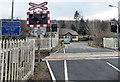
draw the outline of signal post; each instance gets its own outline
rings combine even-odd
[[[39,4],[37,4],[30,2],[29,5],[31,6],[28,10],[30,11],[28,12],[27,13],[27,23],[26,27],[35,28],[37,28],[37,32],[39,43],[38,50],[38,54],[40,57],[40,42],[41,36],[45,34],[46,32],[46,28],[49,27],[50,27],[50,11],[46,11],[48,10],[48,8],[44,6],[48,4],[48,2],[44,2]],[[39,9],[41,10],[36,11],[34,10]],[[40,61],[39,59],[38,62]]]

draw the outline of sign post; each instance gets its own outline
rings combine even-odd
[[[45,7],[48,3],[49,2],[45,2],[38,4],[37,4],[30,2],[29,4],[31,7],[27,10],[32,11],[34,12],[27,12],[27,25],[25,26],[30,27],[37,27],[38,28],[37,33],[39,42],[38,51],[38,55],[40,55],[40,43],[41,35],[44,35],[46,31],[46,26],[47,27],[50,27],[50,15],[49,17],[50,12],[45,10],[49,10],[47,9],[49,8]],[[35,9],[39,9],[43,10],[41,11],[38,10],[38,12],[34,11]],[[42,59],[38,60],[38,61],[42,61],[40,60]],[[44,27],[45,29],[43,29]]]

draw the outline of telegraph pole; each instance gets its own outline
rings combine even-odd
[[[14,0],[12,0],[12,5],[11,16],[11,21],[13,21],[13,17],[14,9]]]

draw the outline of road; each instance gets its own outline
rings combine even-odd
[[[92,47],[88,46],[89,45],[85,42],[78,43],[76,42],[77,43],[65,44],[66,48],[65,49],[65,53],[86,53],[99,52],[113,52],[114,50],[107,49],[99,48]],[[64,50],[63,49],[57,52],[58,53],[64,53]]]
[[[118,80],[118,75],[120,71],[120,70],[118,70],[114,68],[115,67],[118,68],[118,63],[116,61],[118,60],[114,59],[112,59],[106,60],[108,59],[104,59],[102,60],[68,60],[54,61],[49,61],[49,63],[53,72],[54,76],[56,79],[57,80],[67,80],[65,79],[70,80]],[[67,64],[66,67],[65,67],[65,62],[63,61],[66,61]],[[67,69],[67,71],[65,71],[65,68],[68,68]],[[111,60],[112,62],[112,63],[110,62]],[[113,67],[111,66],[115,66]]]
[[[48,59],[49,60],[46,60],[48,63],[51,70],[52,76],[56,80],[64,80],[75,81],[92,80],[90,81],[96,80],[94,81],[100,80],[108,80],[108,82],[114,81],[112,82],[117,82],[117,81],[119,78],[120,68],[118,64],[119,63],[118,59],[120,58],[101,58],[99,59],[95,58],[93,59],[75,59],[77,60],[73,59],[72,60],[66,59],[60,60],[55,59],[57,60],[52,60],[52,61]],[[65,48],[66,49],[62,49],[56,52],[52,53],[54,57],[55,56],[59,53],[63,53],[61,55],[65,57],[67,53],[71,53],[71,55],[74,55],[79,53],[79,55],[83,54],[84,53],[95,53],[96,55],[96,51],[98,53],[108,52],[106,53],[111,52],[115,52],[114,50],[98,48],[89,47],[86,43],[70,43],[72,44],[67,44]],[[59,59],[59,57],[57,58]],[[107,81],[103,81],[105,82]]]

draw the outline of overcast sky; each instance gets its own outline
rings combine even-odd
[[[77,9],[80,13],[82,17],[83,16],[86,19],[94,19],[109,20],[113,18],[116,18],[117,20],[118,14],[118,9],[114,7],[108,7],[108,5],[111,5],[109,4],[116,6],[118,6],[118,1],[120,0],[46,0],[48,3],[47,8],[48,6],[48,10],[51,12],[50,15],[51,19],[63,20],[67,19],[65,20],[73,19],[74,14]],[[14,0],[15,3],[14,8],[14,17],[17,18],[17,17],[21,19],[26,19],[26,12],[30,11],[28,10],[30,6],[28,4],[29,2],[33,2],[34,3],[39,4],[43,2],[45,2],[45,0]],[[0,19],[5,18],[11,18],[11,4],[12,0],[1,0],[0,5],[0,11],[1,9],[0,15]]]

